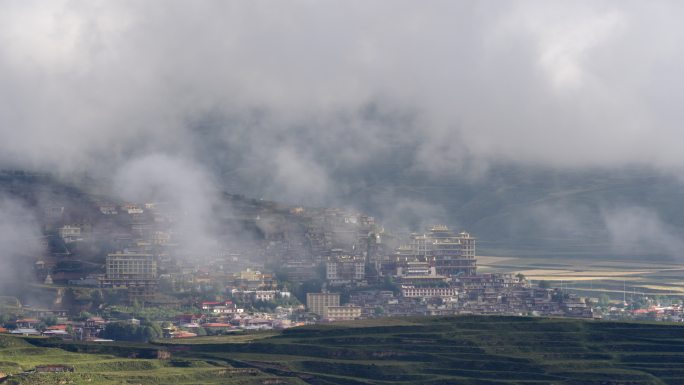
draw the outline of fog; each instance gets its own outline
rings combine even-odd
[[[316,2],[144,1],[4,1],[0,11],[0,163],[3,167],[50,171],[66,176],[85,172],[115,181],[121,199],[149,197],[177,201],[185,212],[198,214],[189,224],[200,226],[220,189],[294,204],[360,206],[371,204],[383,220],[409,227],[436,220],[469,227],[459,218],[450,217],[443,207],[453,202],[403,194],[392,185],[398,178],[467,184],[489,176],[489,170],[499,164],[567,171],[641,167],[668,178],[682,179],[684,153],[680,150],[682,113],[684,52],[681,2],[593,1],[427,1]],[[630,215],[636,226],[678,237],[658,215]],[[559,230],[574,224],[558,217],[538,215]],[[626,218],[608,213],[603,228],[610,231]],[[633,214],[639,205],[623,208]]]
[[[215,254],[218,249],[216,230],[219,224],[212,208],[219,202],[218,189],[213,183],[212,178],[190,161],[157,154],[147,156],[133,159],[123,165],[114,176],[113,193],[130,202],[148,202],[157,204],[174,216],[171,228],[174,241],[179,243],[181,255],[191,254],[195,257],[204,257]]]
[[[0,243],[2,247],[0,251],[0,260],[2,264],[0,271],[0,293],[7,294],[12,293],[17,294],[23,288],[22,284],[33,275],[33,264],[38,256],[42,255],[40,227],[37,222],[33,211],[18,201],[4,196],[0,196]]]

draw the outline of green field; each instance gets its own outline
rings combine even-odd
[[[124,354],[108,354],[98,353],[92,354],[72,352],[66,350],[75,350],[73,344],[65,345],[60,348],[39,346],[49,341],[0,335],[0,373],[12,374],[3,385],[26,384],[46,385],[63,384],[101,384],[105,385],[126,384],[261,384],[279,380],[274,376],[256,370],[246,371],[223,363],[218,364],[211,360],[195,359],[179,359],[173,358],[166,360],[126,358],[129,353],[139,347],[122,344],[110,344],[110,346],[92,346],[91,351],[101,350]],[[21,375],[22,372],[30,371],[38,365],[51,365],[49,364],[66,365],[74,368],[74,373],[34,373]],[[111,350],[112,345],[123,349]],[[148,345],[141,348],[155,348]],[[286,383],[302,383],[294,381]]]
[[[249,341],[243,335],[139,345],[123,344],[53,344],[48,340],[23,339],[6,336],[0,339],[0,372],[17,373],[48,362],[73,365],[76,372],[61,374],[31,374],[21,378],[11,377],[9,384],[373,384],[541,384],[572,385],[653,384],[684,385],[684,326],[661,323],[611,322],[513,317],[463,316],[459,317],[411,318],[396,320],[373,320],[347,324],[323,325],[292,329],[276,334],[253,335]],[[153,351],[157,349],[172,351],[172,358],[167,360],[124,358],[137,349]],[[91,354],[69,352],[65,350],[86,352]]]

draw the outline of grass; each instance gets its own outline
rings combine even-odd
[[[499,317],[449,317],[445,318],[410,318],[395,320],[369,320],[360,325],[322,325],[288,330],[277,336],[237,345],[194,344],[189,355],[204,353],[206,357],[229,360],[236,365],[245,365],[283,376],[311,376],[321,383],[388,384],[430,383],[487,384],[655,384],[684,383],[684,371],[678,367],[644,367],[648,356],[659,362],[684,362],[684,326],[666,324],[593,322],[567,319],[546,319]]]
[[[36,339],[28,339],[0,334],[0,372],[13,375],[5,384],[25,384],[29,385],[56,384],[159,384],[259,384],[271,376],[257,371],[253,374],[236,373],[233,367],[226,364],[220,365],[204,360],[187,359],[183,360],[132,359],[106,354],[92,354],[76,353],[57,348],[45,347],[35,347]],[[23,372],[33,370],[37,365],[64,364],[74,367],[75,373],[41,374],[37,373],[21,376]]]
[[[35,384],[51,383],[94,384],[263,384],[269,383],[298,384],[457,384],[490,385],[494,384],[615,385],[619,384],[644,385],[684,384],[684,326],[664,323],[586,321],[582,320],[509,317],[462,316],[458,317],[419,317],[367,320],[363,322],[309,326],[283,331],[234,336],[204,337],[190,340],[162,341],[145,346],[146,349],[170,349],[173,355],[172,360],[134,359],[118,356],[134,347],[120,343],[119,354],[101,354],[113,350],[104,344],[86,347],[95,354],[72,353],[57,348],[33,347],[40,341],[6,336],[0,339],[0,370],[13,374],[46,363],[66,363],[75,367],[75,373],[32,375],[10,383]],[[62,344],[61,348],[73,350],[84,347],[74,344]],[[236,369],[252,369],[251,373],[236,373]]]
[[[177,344],[182,345],[205,344],[214,344],[237,343],[244,343],[275,336],[279,333],[271,331],[259,331],[257,332],[253,332],[241,334],[237,334],[214,336],[205,336],[188,339],[167,340],[163,343],[172,345]]]

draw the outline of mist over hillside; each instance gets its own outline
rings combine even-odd
[[[189,214],[186,231],[203,236],[188,248],[209,244],[221,225],[211,217],[224,192],[298,205],[349,208],[366,211],[397,232],[419,231],[429,223],[443,223],[470,231],[480,239],[480,253],[574,256],[578,255],[680,258],[682,247],[681,183],[684,157],[680,148],[681,136],[684,46],[680,44],[682,3],[671,1],[648,4],[620,1],[596,2],[430,2],[425,6],[406,1],[321,4],[295,1],[276,5],[260,1],[236,3],[206,0],[197,2],[167,1],[95,3],[89,1],[11,2],[0,11],[0,168],[45,172],[80,189],[84,180],[95,180],[101,193],[123,200],[168,200]],[[0,205],[7,219],[24,203]]]

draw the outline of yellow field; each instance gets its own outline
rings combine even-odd
[[[626,291],[650,294],[684,295],[684,264],[671,262],[667,263],[653,263],[646,261],[630,261],[606,260],[602,261],[593,259],[576,257],[543,259],[541,258],[478,256],[478,271],[483,272],[502,272],[521,273],[531,280],[536,281],[545,280],[557,283],[562,282],[572,290],[588,291],[621,292],[626,283]]]
[[[280,333],[279,332],[273,331],[262,331],[243,334],[238,334],[215,336],[205,336],[199,337],[164,340],[164,343],[171,344],[215,344],[238,343],[244,343],[274,336]]]

